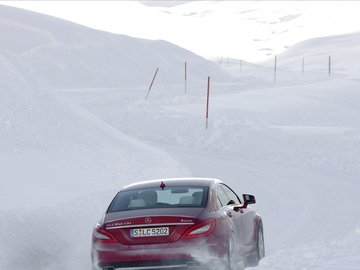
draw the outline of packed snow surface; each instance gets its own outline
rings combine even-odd
[[[143,40],[101,32],[38,14],[0,6],[0,232],[0,269],[16,268],[29,270],[90,269],[90,245],[92,228],[116,192],[125,184],[146,179],[195,176],[220,178],[234,188],[237,193],[250,193],[256,196],[257,204],[253,206],[262,216],[265,230],[266,256],[256,269],[309,269],[316,270],[359,269],[360,261],[360,99],[360,75],[357,60],[360,50],[356,43],[360,38],[359,33],[313,39],[300,43],[278,56],[278,69],[275,75],[270,61],[259,66],[228,58],[220,63],[214,63],[167,42]],[[209,125],[205,130],[205,113],[207,77],[211,75]],[[161,67],[146,101],[146,95],[155,69]],[[188,62],[188,80],[185,88],[184,61]],[[112,55],[121,56],[121,65],[112,59]],[[329,54],[333,60],[330,73],[328,69]],[[305,58],[305,69],[300,65]]]

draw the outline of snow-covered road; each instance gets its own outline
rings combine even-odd
[[[129,135],[163,150],[190,172],[190,176],[218,177],[234,186],[237,192],[255,194],[258,202],[254,207],[262,214],[264,220],[267,256],[257,269],[356,269],[360,263],[359,253],[360,247],[360,202],[358,198],[360,188],[359,175],[359,132],[358,117],[360,100],[356,92],[359,82],[344,79],[321,83],[278,87],[238,92],[234,86],[224,85],[224,95],[220,91],[221,85],[214,86],[215,97],[211,100],[210,123],[209,129],[205,130],[203,115],[204,103],[200,88],[196,88],[193,95],[170,97],[181,86],[156,89],[148,102],[142,101],[141,90],[135,98],[134,92],[108,89],[64,91],[58,93],[84,107],[120,130],[125,130]],[[174,173],[164,177],[182,176]]]

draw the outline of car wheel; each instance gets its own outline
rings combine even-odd
[[[227,261],[227,265],[226,270],[236,270],[236,244],[233,237],[230,237],[228,247]]]
[[[263,228],[262,224],[260,224],[257,235],[256,249],[254,253],[246,259],[246,266],[251,266],[249,267],[257,266],[262,258],[265,257],[265,250],[264,239]]]
[[[265,247],[264,238],[263,227],[261,223],[258,231],[257,248],[257,257],[258,261],[257,264],[261,259],[265,257]]]

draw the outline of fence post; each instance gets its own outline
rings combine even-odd
[[[302,74],[304,74],[304,58],[303,56],[302,63]]]
[[[187,92],[187,63],[185,60],[185,95]]]
[[[328,64],[328,72],[330,78],[331,75],[331,55],[329,55]]]
[[[145,98],[146,101],[148,97],[152,87],[154,81],[158,72],[159,69],[158,66],[154,75],[148,90],[147,94]]]
[[[277,66],[277,55],[275,55],[274,71],[274,84],[276,82],[276,78]]]
[[[207,92],[207,97],[206,112],[206,130],[208,127],[208,117],[209,105],[209,101],[210,85],[210,76],[208,76]]]
[[[222,64],[223,56],[222,56],[218,62],[219,66],[220,65]]]

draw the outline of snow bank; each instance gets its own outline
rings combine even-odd
[[[92,227],[100,216],[109,200],[121,186],[134,180],[149,178],[159,178],[165,174],[169,177],[190,174],[189,170],[183,167],[169,155],[160,150],[131,138],[83,109],[52,93],[46,78],[38,74],[34,64],[25,63],[21,55],[2,48],[0,52],[0,217],[0,230],[4,232],[0,237],[0,268],[16,267],[26,269],[57,269],[66,267],[72,269],[89,266],[89,244]],[[14,31],[13,41],[23,41],[21,32]],[[9,29],[3,23],[5,17],[1,16],[1,29]]]
[[[320,72],[327,73],[329,64],[329,55],[330,57],[331,72],[334,74],[349,75],[354,74],[358,74],[360,69],[360,65],[355,56],[360,53],[360,49],[357,45],[360,41],[360,32],[350,34],[333,36],[311,39],[297,44],[291,47],[279,56],[278,60],[278,65],[279,69],[302,70],[302,64],[304,58],[304,73]]]
[[[165,41],[159,40],[154,41],[134,38],[123,35],[117,35],[91,29],[55,18],[11,7],[0,6],[0,47],[17,55],[30,67],[32,71],[46,80],[52,88],[66,88],[136,86],[148,87],[158,66],[160,71],[156,83],[161,84],[184,84],[184,65],[187,60],[191,74],[187,80],[198,81],[211,75],[220,80],[231,80],[230,76],[221,70],[213,63],[191,52]]]

